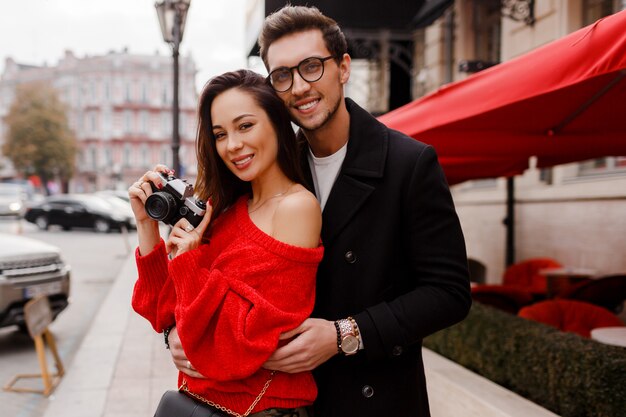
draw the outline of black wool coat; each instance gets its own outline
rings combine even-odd
[[[312,316],[332,320],[354,316],[363,338],[364,349],[349,357],[337,355],[314,371],[319,393],[315,406],[315,417],[342,417],[429,416],[429,411],[420,344],[424,337],[458,322],[467,315],[471,302],[465,243],[447,183],[433,148],[386,127],[350,99],[345,99],[350,116],[350,130],[346,156],[323,212],[322,241],[325,247],[325,254],[318,271],[315,309]],[[311,186],[312,180],[307,158],[303,151],[304,170]]]

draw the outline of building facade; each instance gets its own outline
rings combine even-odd
[[[366,35],[347,29],[350,52],[364,58],[353,59],[351,78],[344,92],[376,115],[392,110],[388,97],[398,86],[391,82],[392,64],[411,75],[411,97],[415,99],[434,91],[444,84],[461,80],[480,70],[523,54],[592,23],[598,19],[626,8],[626,0],[429,0],[414,18],[410,43],[406,38],[406,26],[399,43],[393,36],[400,36],[388,28],[371,29]],[[540,170],[532,167],[515,179],[515,261],[536,257],[552,257],[566,266],[592,269],[598,274],[626,272],[626,180],[626,156],[610,156],[605,158]],[[485,265],[487,282],[499,283],[506,266],[506,228],[503,221],[507,215],[507,180],[502,178],[467,182],[451,187],[464,230],[469,256]],[[247,0],[247,39],[252,51],[264,17],[276,8],[276,1]],[[324,11],[325,1],[307,1]],[[408,54],[412,62],[409,69],[405,65]],[[408,44],[413,48],[412,55],[405,51]]]
[[[22,65],[8,58],[0,82],[0,144],[7,130],[4,120],[13,101],[16,87],[20,84],[34,82],[44,82],[55,87],[62,102],[66,105],[69,125],[76,135],[79,147],[74,178],[70,181],[70,192],[88,192],[105,189],[124,189],[157,162],[172,164],[172,101],[173,79],[172,57],[167,56],[130,54],[126,49],[119,52],[112,51],[105,55],[78,57],[66,50],[64,57],[55,66],[34,66]],[[180,156],[183,175],[195,176],[196,164],[194,143],[196,132],[196,114],[195,65],[191,57],[180,57],[179,101],[180,105]],[[7,178],[15,176],[10,164],[4,161],[1,176]]]
[[[552,257],[568,267],[589,268],[599,275],[626,272],[626,156],[610,156],[600,159],[542,169],[531,168],[515,179],[515,261],[538,257]],[[458,0],[431,26],[416,31],[416,59],[421,62],[412,86],[415,97],[435,90],[444,83],[460,80],[479,70],[513,58],[562,37],[603,17],[626,8],[624,0],[545,0],[504,2],[499,0]],[[505,251],[506,230],[503,221],[506,217],[507,180],[501,179],[470,181],[452,187],[453,195],[464,230],[469,257],[486,265],[486,282],[499,283],[506,266]],[[505,3],[529,6],[530,15],[509,17],[511,10],[506,10]]]

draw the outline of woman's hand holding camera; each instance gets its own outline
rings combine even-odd
[[[149,217],[145,209],[145,202],[149,196],[153,194],[151,182],[158,188],[163,187],[163,180],[160,173],[170,173],[171,171],[164,165],[157,165],[152,171],[148,171],[136,182],[128,189],[131,206],[136,220],[138,236],[139,252],[142,256],[151,252],[156,245],[160,242],[160,236],[158,222]]]
[[[155,166],[153,170],[147,172],[136,182],[131,185],[128,190],[128,194],[130,198],[131,207],[135,216],[138,227],[140,223],[149,224],[156,224],[156,221],[149,217],[145,209],[145,203],[148,197],[153,193],[151,183],[155,185],[155,187],[160,188],[163,186],[163,179],[160,173],[169,174],[174,173],[167,166],[160,164]]]
[[[198,247],[211,219],[212,211],[212,207],[209,202],[206,208],[206,212],[199,225],[195,228],[186,218],[181,218],[174,226],[166,243],[166,247],[167,251],[171,256],[173,258],[183,253],[194,249]]]
[[[152,170],[147,172],[128,189],[132,209],[136,219],[139,241],[139,250],[142,255],[149,253],[160,240],[160,236],[157,219],[161,220],[173,227],[166,244],[167,252],[173,257],[196,248],[200,245],[202,237],[211,220],[212,206],[205,207],[205,202],[193,198],[193,187],[185,181],[173,177],[174,172],[164,165],[159,164]],[[156,193],[156,189],[168,191]]]

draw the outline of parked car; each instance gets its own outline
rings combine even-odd
[[[97,195],[103,195],[114,196],[128,203],[130,203],[130,198],[128,194],[128,191],[116,190],[104,190],[94,193]]]
[[[20,218],[23,216],[26,209],[26,196],[23,192],[22,187],[16,184],[6,183],[0,183],[0,216],[7,216]]]
[[[134,213],[133,213],[128,195],[126,195],[126,199],[118,195],[116,191],[99,191],[94,193],[95,196],[102,198],[106,200],[111,204],[122,210],[129,216],[134,217]]]
[[[106,233],[113,229],[121,230],[124,228],[129,229],[137,227],[133,215],[98,196],[87,194],[62,194],[45,198],[42,202],[28,209],[24,217],[28,221],[33,223],[43,230],[47,230],[50,225],[60,225],[65,231],[74,228],[91,228],[102,233]]]
[[[54,318],[67,307],[70,290],[70,267],[62,261],[58,247],[25,237],[0,233],[0,327],[15,325],[25,328],[23,308],[27,301],[39,295],[44,295],[48,297]]]

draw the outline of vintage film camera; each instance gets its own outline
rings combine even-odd
[[[194,190],[192,185],[171,175],[159,173],[166,182],[163,188],[159,189],[152,183],[150,183],[154,193],[148,197],[145,203],[145,209],[149,217],[173,226],[182,218],[187,219],[192,226],[197,227],[201,221],[206,211],[206,205],[203,201],[196,199],[193,195]]]

